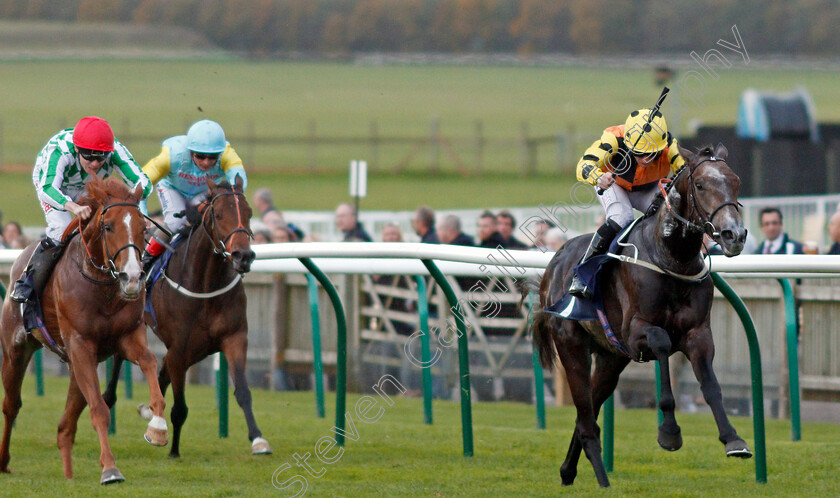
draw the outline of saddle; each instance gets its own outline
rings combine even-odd
[[[174,253],[174,249],[181,245],[185,239],[183,232],[179,232],[170,240],[169,245],[172,249],[167,249],[160,257],[156,258],[146,278],[145,284],[146,286],[146,297],[144,307],[144,311],[150,315],[156,328],[157,322],[152,303],[151,296],[155,284],[164,274],[170,260]]]

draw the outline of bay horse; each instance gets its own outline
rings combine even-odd
[[[573,485],[581,450],[591,462],[600,486],[610,486],[602,460],[599,428],[596,422],[600,408],[616,388],[620,374],[632,359],[638,362],[657,360],[661,371],[661,398],[659,406],[664,414],[664,421],[658,429],[658,442],[665,450],[676,451],[682,446],[681,432],[674,415],[675,404],[669,377],[668,357],[679,350],[689,359],[717,425],[727,456],[750,458],[752,454],[729,421],[723,407],[721,390],[713,370],[714,344],[709,322],[714,289],[701,253],[702,236],[707,233],[718,242],[726,256],[735,256],[742,251],[747,232],[743,225],[738,203],[740,179],[725,162],[728,150],[721,143],[715,148],[707,147],[697,153],[679,148],[687,164],[675,179],[662,207],[639,222],[617,252],[627,254],[628,248],[635,247],[637,254],[629,252],[631,261],[607,262],[601,271],[601,287],[605,312],[618,343],[609,340],[599,321],[575,321],[546,310],[566,293],[575,268],[589,244],[590,234],[572,239],[558,251],[549,263],[538,287],[539,305],[534,315],[533,336],[543,367],[553,369],[556,350],[565,371],[577,412],[576,425],[568,451],[560,470],[563,485]],[[536,282],[530,282],[522,293],[537,290]],[[652,263],[658,271],[640,263]],[[591,370],[593,353],[596,366]]]
[[[244,412],[253,454],[270,454],[270,444],[264,439],[254,419],[251,395],[246,376],[247,335],[246,296],[241,280],[243,274],[249,271],[255,255],[250,246],[251,231],[248,223],[253,213],[245,198],[241,178],[232,187],[225,179],[218,185],[208,178],[209,199],[197,208],[189,207],[186,214],[191,223],[183,234],[187,241],[175,247],[163,276],[155,283],[150,297],[153,313],[146,313],[146,322],[168,349],[158,376],[163,393],[172,384],[174,401],[171,411],[173,433],[170,457],[180,457],[180,433],[188,413],[185,397],[186,371],[190,366],[219,351],[223,352],[231,367],[235,398]],[[109,403],[115,402],[117,381],[121,362],[118,357],[106,394]],[[142,404],[138,409],[144,418],[151,415]]]
[[[33,353],[45,345],[68,360],[70,384],[64,413],[58,427],[58,446],[62,457],[64,474],[68,479],[73,477],[71,454],[79,417],[86,405],[90,405],[90,416],[100,442],[101,485],[125,480],[118,469],[108,441],[109,411],[101,395],[96,368],[99,362],[116,353],[139,365],[149,382],[153,416],[145,435],[146,441],[161,447],[167,443],[167,429],[164,417],[164,401],[156,377],[157,363],[154,354],[148,349],[143,314],[145,291],[142,285],[139,244],[143,242],[144,221],[138,205],[142,193],[139,184],[133,192],[120,180],[113,178],[102,180],[95,178],[86,186],[86,195],[77,203],[91,208],[92,215],[86,222],[76,218],[64,233],[66,249],[56,265],[41,298],[45,331],[36,328],[31,334],[25,331],[19,305],[6,297],[0,318],[0,340],[3,348],[2,377],[5,394],[3,405],[5,424],[0,454],[0,471],[9,473],[11,429],[21,407],[21,382]],[[34,248],[34,243],[24,250],[12,267],[11,281],[15,281],[25,267]],[[72,236],[74,226],[79,228],[78,235]]]

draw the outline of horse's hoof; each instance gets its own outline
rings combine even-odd
[[[659,426],[657,442],[662,448],[668,451],[676,451],[680,449],[683,443],[679,426],[675,433],[671,434],[664,430],[662,426]]]
[[[169,458],[176,459],[180,458],[180,454],[178,453],[174,453],[170,452],[168,456]]]
[[[103,471],[100,482],[101,485],[107,485],[116,483],[120,483],[125,481],[124,477],[117,468],[108,469]]]
[[[564,486],[568,486],[573,485],[577,474],[576,470],[566,471],[561,467],[560,473],[561,477],[561,484]]]
[[[148,425],[146,433],[144,435],[144,439],[149,443],[155,446],[166,446],[168,443],[168,435],[166,421],[161,417],[153,416]]]
[[[742,439],[738,438],[725,444],[726,457],[750,458],[754,455]]]
[[[143,419],[147,420],[151,420],[153,416],[153,415],[152,411],[144,404],[142,403],[138,405],[137,410],[139,414]]]
[[[261,437],[258,437],[253,440],[252,445],[252,455],[268,455],[272,454],[272,450],[267,440]]]

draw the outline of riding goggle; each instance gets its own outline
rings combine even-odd
[[[217,160],[220,156],[220,154],[211,154],[197,153],[193,152],[193,157],[198,160]]]
[[[105,151],[96,151],[88,149],[79,149],[79,155],[83,158],[88,161],[105,161],[109,153]]]

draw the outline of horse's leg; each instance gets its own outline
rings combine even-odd
[[[78,388],[81,392],[89,407],[92,424],[99,437],[100,447],[100,464],[103,469],[101,483],[107,484],[124,480],[115,465],[114,456],[110,447],[107,434],[110,421],[110,414],[100,392],[99,381],[96,369],[97,365],[97,358],[96,345],[90,341],[81,338],[77,332],[70,335],[71,339],[68,349],[68,354]]]
[[[169,350],[164,360],[164,368],[167,373],[167,377],[171,382],[173,394],[173,404],[170,415],[173,429],[172,444],[169,457],[174,458],[180,457],[180,438],[181,430],[188,416],[188,407],[185,400],[185,389],[186,371],[188,367],[185,363],[185,358],[173,355],[174,348]]]
[[[74,444],[77,428],[78,420],[87,403],[76,381],[71,364],[70,381],[64,413],[59,423],[57,438],[57,444],[61,453],[65,478],[69,479],[73,478],[72,461],[72,449]]]
[[[3,411],[5,418],[5,423],[2,444],[0,444],[0,472],[9,473],[10,449],[10,442],[11,432],[16,418],[22,405],[21,396],[21,386],[25,373],[26,368],[34,351],[25,345],[16,345],[4,351],[2,363],[2,377],[5,394],[3,405]]]
[[[669,358],[673,347],[668,333],[660,327],[650,326],[645,328],[648,346],[658,360],[661,377],[660,398],[659,408],[663,411],[663,422],[659,427],[657,441],[662,448],[669,451],[675,451],[681,449],[682,443],[681,430],[675,419],[675,402],[671,385],[669,363]]]
[[[596,365],[592,377],[592,399],[594,416],[597,421],[601,407],[612,394],[617,386],[620,374],[629,363],[629,358],[599,351],[596,355]],[[567,461],[576,468],[582,448],[577,430],[576,428],[567,455]],[[596,433],[600,439],[600,429],[596,424]],[[574,479],[573,473],[570,480]]]
[[[579,456],[582,449],[592,464],[597,480],[602,487],[609,487],[609,481],[602,461],[599,434],[600,430],[596,422],[590,383],[591,355],[587,333],[578,323],[564,320],[559,328],[559,334],[555,339],[555,346],[565,371],[577,412],[576,428],[565,460],[560,469],[562,485],[572,485],[576,476]]]
[[[123,359],[120,355],[116,354],[113,357],[114,362],[112,374],[109,380],[109,382],[103,395],[103,398],[110,409],[114,407],[117,399],[116,389],[117,391],[117,384],[119,379],[121,367]]]
[[[248,386],[246,375],[247,331],[243,330],[222,340],[221,349],[232,368],[231,375],[235,388],[234,395],[244,414],[248,428],[248,437],[252,444],[252,454],[272,454],[269,443],[264,439],[255,421],[252,409],[252,399],[250,390]]]
[[[139,365],[149,385],[150,397],[149,409],[153,413],[144,437],[150,444],[157,446],[165,446],[168,441],[167,426],[164,416],[165,402],[157,379],[157,359],[147,346],[145,325],[141,325],[133,332],[123,337],[119,343],[119,353],[125,360]]]
[[[729,421],[724,409],[723,404],[721,389],[712,366],[715,353],[711,330],[707,326],[693,330],[688,333],[684,352],[691,362],[695,375],[700,384],[703,395],[712,412],[719,430],[719,439],[725,446],[726,455],[747,458],[751,457],[752,453],[743,439],[738,436],[735,429]]]

